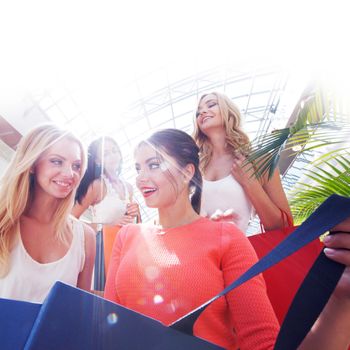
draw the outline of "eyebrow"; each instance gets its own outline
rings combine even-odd
[[[48,157],[57,157],[62,159],[66,159],[66,158],[58,154],[52,153],[53,154],[48,154]]]
[[[217,102],[217,99],[213,98],[211,99],[210,99],[204,102],[206,103],[213,102]]]
[[[211,99],[210,99],[204,102],[203,103],[207,104],[211,102],[218,102],[218,100],[214,98],[213,98]],[[200,109],[200,106],[198,106],[198,108],[196,112],[196,114],[198,114]]]
[[[149,163],[155,160],[157,161],[161,161],[161,158],[157,157],[153,157],[149,158],[144,162],[148,164]],[[140,163],[135,163],[135,165],[137,165]]]
[[[57,157],[63,160],[67,160],[67,158],[66,158],[61,155],[53,153],[54,154],[49,154],[48,157]],[[79,162],[81,163],[82,161],[82,159],[77,159],[73,161],[74,163]]]

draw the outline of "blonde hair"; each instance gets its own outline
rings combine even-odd
[[[239,109],[226,95],[216,92],[212,92],[201,96],[198,103],[198,106],[203,99],[208,95],[212,95],[216,96],[226,135],[226,145],[233,153],[238,150],[244,154],[248,152],[250,143],[249,138],[245,132],[241,129],[241,114]],[[200,152],[200,168],[204,173],[211,159],[213,151],[213,148],[208,137],[202,132],[198,126],[197,121],[195,121],[193,137],[198,145]]]
[[[6,275],[9,269],[9,256],[15,236],[19,231],[19,227],[20,219],[23,214],[30,206],[33,199],[34,179],[31,170],[36,161],[42,154],[46,150],[59,140],[66,138],[75,142],[79,145],[81,153],[81,177],[84,173],[86,164],[84,148],[78,138],[68,131],[60,129],[56,126],[52,124],[44,124],[35,128],[22,138],[12,159],[1,179],[0,186],[0,277]],[[60,201],[54,217],[54,227],[59,239],[64,240],[65,234],[69,229],[68,220],[74,201],[75,191],[72,191],[68,196]]]

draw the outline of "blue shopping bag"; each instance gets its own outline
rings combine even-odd
[[[90,350],[109,350],[116,349],[135,350],[139,349],[160,350],[177,350],[181,349],[206,350],[217,350],[221,348],[204,340],[188,335],[165,326],[158,321],[145,316],[95,295],[57,281],[42,305],[24,349],[29,350],[40,350],[44,349],[57,350],[75,350],[79,349]]]

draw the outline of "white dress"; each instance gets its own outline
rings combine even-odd
[[[210,217],[212,215],[219,209],[223,212],[229,209],[233,209],[236,216],[233,221],[242,232],[246,232],[250,220],[253,212],[253,207],[249,199],[241,186],[231,174],[221,179],[214,181],[210,181],[203,179],[201,210],[201,215]]]
[[[10,254],[10,269],[8,273],[4,278],[0,278],[0,297],[5,298],[38,303],[42,303],[49,291],[56,281],[60,281],[73,286],[77,286],[79,273],[83,270],[85,259],[84,229],[82,223],[75,219],[72,219],[72,228],[73,236],[71,244],[67,252],[63,257],[56,261],[42,264],[32,258],[25,249],[20,234],[18,234],[17,242]]]
[[[92,216],[92,223],[111,225],[115,225],[125,214],[127,210],[127,203],[128,205],[130,195],[127,188],[126,184],[122,181],[124,188],[125,195],[125,199],[121,199],[119,195],[111,183],[106,176],[102,175],[102,179],[106,187],[106,195],[100,202],[95,205],[90,207],[91,212]]]

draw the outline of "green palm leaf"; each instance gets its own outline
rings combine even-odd
[[[350,168],[349,153],[347,153],[347,157],[342,155],[337,158],[332,158],[332,161],[323,162],[322,166],[317,166],[305,172],[306,177],[310,179],[313,183],[298,183],[296,188],[291,194],[290,192],[291,198],[290,203],[295,221],[299,223],[305,220],[328,196],[334,193],[344,196],[350,197]]]
[[[274,131],[270,134],[261,136],[251,142],[251,148],[244,165],[248,168],[254,167],[254,174],[258,179],[266,173],[271,177],[278,163],[282,150],[298,149],[293,155],[304,151],[308,151],[333,144],[341,144],[345,140],[350,138],[350,123],[336,117],[337,113],[334,109],[330,114],[331,106],[329,99],[321,89],[316,89],[313,93],[303,101],[303,106],[299,111],[297,118],[294,124],[289,127]]]

